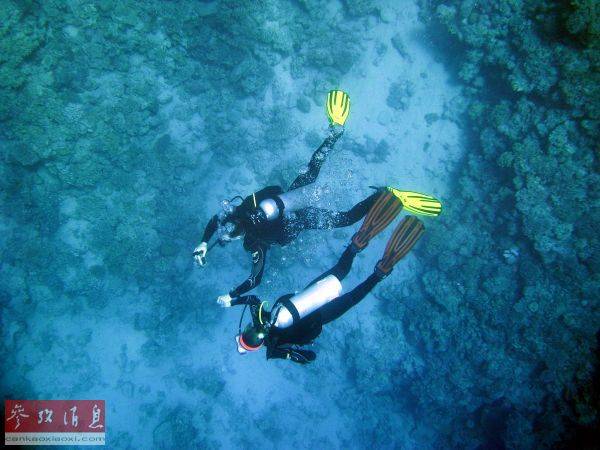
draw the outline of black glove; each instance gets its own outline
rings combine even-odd
[[[309,350],[295,349],[293,348],[288,350],[288,358],[293,361],[300,364],[307,364],[315,360],[316,356],[315,352]]]

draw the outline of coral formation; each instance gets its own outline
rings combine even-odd
[[[480,399],[497,397],[502,403],[488,406],[510,426],[495,430],[497,437],[519,448],[553,445],[570,430],[563,428],[570,419],[564,409],[563,393],[574,389],[577,381],[591,377],[590,357],[593,353],[600,315],[596,299],[600,297],[599,260],[593,255],[599,244],[599,180],[596,157],[600,96],[597,20],[587,25],[580,18],[593,8],[589,2],[574,2],[567,12],[556,2],[521,2],[423,1],[423,17],[430,17],[432,26],[440,27],[457,43],[464,55],[457,69],[470,101],[466,113],[474,136],[445,222],[431,234],[427,253],[436,267],[423,280],[423,301],[436,304],[454,297],[461,302],[459,316],[443,320],[470,320],[471,326],[446,327],[441,339],[453,341],[453,352],[444,352],[446,345],[438,346],[439,361],[423,382],[433,384],[442,370],[459,371],[492,383],[478,386]],[[414,337],[424,342],[431,341],[432,325],[438,321],[439,311],[429,308]],[[464,402],[464,418],[487,413],[471,409],[481,402],[474,398]],[[516,424],[525,417],[545,430],[542,434]],[[479,334],[475,348],[467,333]],[[469,358],[453,361],[454,356],[464,352]],[[477,203],[485,204],[485,210],[473,206]],[[468,227],[472,232],[455,232]],[[550,415],[548,407],[558,411]]]
[[[411,81],[406,80],[402,80],[391,85],[389,93],[387,99],[387,105],[397,110],[404,110],[408,108],[408,103],[410,99],[414,93],[414,87]]]

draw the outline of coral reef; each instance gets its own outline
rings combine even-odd
[[[564,405],[563,394],[591,376],[590,358],[596,343],[594,337],[600,323],[600,311],[596,299],[600,298],[600,279],[597,253],[599,236],[599,180],[596,156],[600,97],[598,67],[600,59],[597,23],[587,24],[580,19],[592,8],[590,2],[574,2],[568,11],[557,2],[522,2],[422,1],[423,18],[430,18],[431,26],[444,30],[439,41],[452,38],[464,59],[453,54],[450,63],[459,60],[458,75],[470,100],[464,124],[473,130],[470,148],[444,221],[431,232],[427,249],[431,269],[423,278],[418,324],[411,321],[412,314],[400,313],[416,344],[428,347],[435,355],[431,369],[421,374],[419,382],[426,386],[438,385],[441,378],[456,379],[456,373],[480,383],[469,393],[462,385],[451,386],[446,393],[462,400],[455,403],[472,438],[482,431],[489,445],[498,438],[511,447],[528,448],[552,445],[570,432],[564,427],[571,419]],[[489,414],[502,416],[503,429],[486,430]],[[434,403],[424,408],[441,408],[449,402],[438,392],[430,393]],[[519,425],[526,416],[529,423],[536,422],[543,432]],[[480,421],[478,427],[469,427],[469,420]],[[459,425],[448,424],[448,434]],[[498,401],[487,405],[483,401],[494,398]]]
[[[408,107],[408,103],[410,99],[414,93],[414,87],[411,81],[406,80],[402,80],[391,85],[389,93],[387,99],[387,105],[397,110],[406,110]]]

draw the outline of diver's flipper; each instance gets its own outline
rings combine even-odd
[[[381,275],[386,276],[391,272],[395,264],[407,254],[414,246],[425,230],[423,223],[414,216],[406,216],[400,223],[392,235],[386,246],[383,258],[376,264],[376,269]]]
[[[392,222],[402,209],[402,204],[397,197],[388,191],[383,191],[379,196],[367,214],[359,230],[352,238],[352,243],[357,251],[364,249],[372,238],[388,226]]]
[[[440,201],[433,197],[425,194],[409,191],[401,191],[391,187],[386,188],[391,192],[402,202],[403,206],[406,210],[415,214],[430,216],[438,216],[442,210],[442,205]]]
[[[337,125],[344,126],[350,111],[350,100],[348,94],[340,90],[333,90],[328,93],[326,104],[326,110],[329,121],[331,125]]]

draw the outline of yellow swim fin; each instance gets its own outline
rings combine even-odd
[[[328,93],[326,104],[326,111],[330,124],[344,125],[348,117],[350,110],[350,98],[346,92],[339,90],[333,90]]]
[[[440,201],[433,197],[425,194],[409,191],[401,191],[391,187],[386,188],[391,192],[402,202],[404,209],[413,213],[426,216],[439,216],[442,210],[442,205]]]

